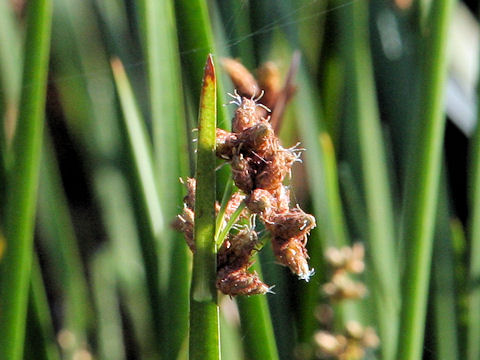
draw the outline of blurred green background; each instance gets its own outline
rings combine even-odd
[[[299,50],[302,59],[296,75],[297,91],[283,118],[280,137],[285,148],[301,142],[304,162],[293,167],[292,200],[318,219],[308,244],[311,265],[317,272],[309,283],[297,280],[286,268],[278,267],[268,244],[262,251],[255,266],[267,284],[276,285],[274,294],[235,299],[219,296],[222,359],[248,359],[480,359],[480,173],[476,91],[479,35],[476,3],[450,0],[35,0],[0,0],[0,235],[0,339],[0,359],[187,359],[188,309],[192,257],[181,235],[169,226],[181,209],[185,190],[178,178],[194,175],[195,157],[193,149],[203,68],[208,53],[213,53],[218,79],[218,126],[228,130],[234,109],[226,95],[234,88],[219,63],[222,57],[235,57],[253,72],[265,61],[274,61],[284,82],[294,51]],[[354,278],[365,283],[368,293],[362,299],[333,302],[321,289],[333,273],[324,256],[329,248],[355,244],[364,243],[366,271]],[[344,335],[347,324],[351,321],[374,328],[380,339],[379,347],[361,352],[327,356],[318,340],[318,331]],[[229,171],[227,166],[218,171],[217,198],[221,200]],[[325,324],[322,311],[335,312]],[[118,61],[112,73],[111,60]]]

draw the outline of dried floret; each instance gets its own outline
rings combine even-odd
[[[271,190],[271,192],[275,198],[276,202],[275,211],[277,214],[281,214],[289,211],[290,207],[290,191],[286,186],[280,185],[279,187],[273,190]]]
[[[196,179],[192,178],[188,178],[184,180],[180,178],[180,182],[186,186],[187,190],[187,194],[184,198],[183,200],[185,205],[189,208],[193,210],[195,205],[195,199],[196,183]]]
[[[268,121],[264,120],[260,120],[258,123],[239,134],[236,143],[238,150],[247,153],[255,152],[257,155],[263,156],[267,153],[271,153],[276,151],[278,140],[274,135],[273,129]]]
[[[377,348],[380,344],[380,340],[374,328],[367,326],[364,330],[362,341],[363,345],[368,348]]]
[[[261,102],[266,107],[257,106],[255,110],[258,118],[266,117],[271,109],[272,119],[272,125],[276,131],[278,131],[286,106],[294,94],[296,89],[294,82],[300,59],[299,54],[295,52],[288,73],[283,85],[278,67],[274,62],[266,62],[257,69],[258,84],[251,74],[239,61],[231,59],[224,59],[223,64],[224,68],[229,75],[235,87],[242,97],[253,98],[264,92]]]
[[[259,122],[261,118],[256,112],[257,104],[254,99],[251,99],[243,97],[238,97],[238,99],[234,100],[234,103],[238,105],[238,107],[235,112],[235,114],[232,125],[233,132],[239,133],[253,126]],[[240,103],[237,102],[240,101]]]
[[[226,160],[230,160],[234,154],[235,150],[235,146],[237,143],[237,135],[222,129],[216,128],[216,155],[221,158]]]
[[[333,356],[337,356],[344,351],[347,344],[347,339],[342,335],[334,335],[328,332],[324,331],[318,331],[314,336],[315,341],[318,346],[323,354]]]
[[[251,228],[247,226],[240,230],[236,235],[232,235],[225,239],[218,251],[217,262],[218,269],[228,266],[231,268],[239,268],[248,266],[251,257],[257,244],[258,238],[257,233]]]
[[[286,240],[292,238],[299,238],[305,243],[304,239],[311,229],[315,227],[315,218],[311,215],[306,213],[298,207],[291,209],[285,213],[275,214],[268,218],[265,224],[266,228],[271,232],[273,237],[277,237]]]
[[[309,269],[308,262],[308,255],[303,240],[298,238],[292,238],[285,240],[279,237],[272,237],[272,245],[275,256],[280,263],[290,268],[293,273],[299,276],[299,278],[308,282],[310,278],[314,273],[314,269]]]
[[[251,273],[245,268],[236,269],[232,271],[227,267],[218,271],[217,276],[216,287],[225,294],[232,296],[243,295],[251,295],[264,294],[271,292],[271,288],[261,281],[256,273]]]
[[[273,206],[275,203],[275,199],[273,195],[269,191],[262,189],[256,189],[250,193],[246,199],[246,205],[249,210],[253,213],[260,214],[264,217],[268,217],[273,210]]]
[[[345,271],[358,274],[363,272],[365,267],[364,260],[364,248],[361,243],[357,243],[350,247],[345,246],[339,249],[335,248],[331,248],[327,249],[325,256],[328,263],[338,271],[342,270]]]
[[[320,356],[330,356],[340,360],[359,360],[364,358],[366,349],[373,349],[379,346],[379,339],[374,330],[370,327],[364,328],[360,323],[353,321],[349,321],[346,325],[345,334],[334,334],[324,331],[318,331],[314,336],[315,343],[320,351]]]
[[[249,193],[253,189],[254,185],[252,177],[252,173],[253,171],[248,158],[243,157],[243,154],[233,156],[231,163],[232,173],[233,180],[236,186],[240,189],[246,193]]]
[[[269,190],[275,190],[281,185],[287,174],[290,174],[292,165],[296,158],[293,153],[282,148],[272,154],[268,157],[263,158],[264,165],[262,167],[255,178],[256,187]]]

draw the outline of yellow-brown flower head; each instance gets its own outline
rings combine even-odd
[[[358,274],[363,272],[365,267],[364,258],[364,252],[365,252],[363,244],[357,243],[350,247],[346,246],[339,249],[333,247],[328,249],[327,250],[325,256],[328,263],[337,271],[346,271],[351,273]]]

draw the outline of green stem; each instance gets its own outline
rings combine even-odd
[[[109,274],[114,266],[114,261],[112,250],[108,245],[97,250],[95,256],[91,262],[91,269],[90,269],[92,285],[92,290],[96,308],[97,318],[97,330],[96,334],[100,358],[104,359],[108,358],[122,360],[126,360],[125,347],[120,312],[120,308],[119,299],[117,295],[117,279]]]
[[[387,173],[385,149],[382,139],[383,135],[381,130],[368,37],[368,3],[360,1],[353,4],[344,10],[345,15],[343,19],[345,39],[344,46],[344,56],[347,66],[348,84],[347,89],[351,99],[352,117],[357,129],[355,134],[358,138],[361,169],[363,180],[362,184],[365,195],[369,262],[372,264],[375,302],[379,310],[378,315],[379,330],[382,341],[382,359],[391,360],[395,357],[400,301],[399,297],[400,289],[398,270],[396,244],[393,225],[393,214],[390,189]]]
[[[18,360],[22,359],[28,294],[28,289],[32,258],[33,232],[36,193],[40,160],[43,126],[50,39],[52,1],[48,0],[33,0],[28,3],[27,28],[21,98],[16,135],[13,146],[14,162],[8,184],[5,224],[5,233],[7,241],[7,249],[0,268],[0,359]]]
[[[44,139],[44,151],[42,157],[37,213],[38,229],[41,241],[41,248],[45,252],[44,259],[54,268],[63,270],[54,273],[51,279],[56,283],[63,284],[60,293],[63,299],[63,305],[67,310],[62,317],[62,327],[73,333],[77,340],[75,345],[68,349],[70,356],[79,349],[86,339],[93,320],[91,299],[89,295],[87,281],[72,220],[51,138],[47,133]]]
[[[0,80],[0,114],[2,114],[0,130],[0,184],[6,184],[8,168],[10,162],[9,141],[7,128],[11,128],[14,124],[16,112],[18,108],[18,103],[21,81],[21,66],[22,62],[20,28],[10,2],[2,1],[0,4],[0,45]],[[3,216],[6,194],[6,190],[4,186],[0,191],[0,216]]]
[[[249,359],[268,359],[273,360],[278,359],[278,354],[270,312],[267,301],[266,296],[258,295],[248,297],[242,296],[238,297],[237,301],[239,309],[241,324],[242,335],[244,336],[245,350]],[[249,270],[254,271],[262,278],[261,266],[258,257],[256,257],[257,260]]]
[[[200,101],[199,122],[198,126],[199,132],[198,137],[196,175],[195,226],[194,233],[196,249],[193,259],[193,268],[190,298],[190,340],[189,345],[190,359],[194,360],[198,359],[207,360],[220,358],[219,345],[219,318],[217,300],[217,291],[215,286],[216,274],[216,247],[214,238],[215,234],[215,157],[216,135],[216,84],[215,71],[211,55],[209,55],[205,68]]]
[[[304,67],[300,67],[298,75],[298,93],[295,101],[298,114],[298,126],[303,143],[308,150],[305,154],[305,164],[308,176],[309,187],[313,205],[314,214],[318,225],[314,231],[318,234],[319,242],[308,242],[311,254],[317,254],[318,258],[311,260],[319,265],[323,262],[322,256],[329,247],[341,247],[348,244],[348,237],[340,195],[338,180],[337,165],[333,144],[329,135],[325,130],[324,122],[319,104],[319,99]],[[345,321],[358,319],[359,311],[357,304],[350,302],[338,306],[335,310],[337,324]],[[314,307],[310,309],[305,309],[304,313],[314,314]],[[310,291],[308,296],[317,297],[314,291]],[[314,304],[313,298],[308,300],[309,304]],[[310,329],[314,328],[310,325]]]
[[[56,340],[46,292],[38,259],[34,258],[33,263],[33,269],[30,284],[29,298],[28,321],[26,340],[25,353],[24,358],[28,359],[32,358],[40,360],[61,360],[61,355]]]
[[[177,179],[188,174],[184,150],[186,146],[186,127],[183,98],[181,68],[174,5],[174,0],[138,0],[141,11],[140,18],[143,23],[143,36],[145,57],[147,61],[148,79],[153,138],[154,160],[155,172],[162,206],[163,219],[173,219],[178,211],[177,205],[181,203],[183,188]],[[163,344],[165,359],[176,359],[188,330],[188,294],[190,282],[188,274],[190,270],[189,251],[182,240],[181,235],[170,227],[166,227],[160,238],[166,250],[158,252],[162,294],[169,294],[163,299],[164,306],[168,306],[170,311],[166,312],[164,328]],[[164,292],[164,283],[167,287]]]
[[[224,220],[226,207],[232,195],[234,186],[233,185],[233,181],[231,177],[227,182],[225,186],[224,194],[223,194],[221,206],[218,215],[217,213],[216,226],[215,238],[216,240],[217,246],[221,245],[221,242],[219,245],[219,237],[221,230],[222,232],[221,224],[222,226]]]
[[[456,308],[457,304],[455,276],[455,270],[452,235],[452,230],[449,219],[449,198],[447,190],[446,177],[446,173],[444,170],[440,185],[439,198],[439,203],[437,207],[433,264],[433,276],[432,280],[433,298],[435,340],[436,344],[436,358],[439,360],[457,360],[461,358],[459,355],[457,317]]]
[[[216,238],[216,242],[217,246],[220,246],[223,242],[225,238],[228,234],[233,225],[235,224],[238,218],[245,207],[246,205],[245,201],[242,201],[238,207],[232,215],[227,223]],[[217,230],[218,232],[218,227]]]
[[[204,0],[175,0],[176,15],[179,32],[178,37],[183,40],[179,44],[182,55],[182,61],[188,63],[185,70],[188,72],[187,80],[190,86],[195,100],[201,96],[198,90],[198,85],[202,79],[202,74],[199,70],[203,66],[205,57],[210,53],[216,54],[215,41],[213,34],[209,11],[208,1]],[[218,126],[224,129],[230,129],[230,119],[228,115],[227,108],[222,105],[226,103],[224,92],[219,78],[217,81],[217,106]]]
[[[475,360],[480,358],[480,288],[479,284],[480,276],[480,107],[478,107],[477,123],[470,151],[470,176],[468,189],[470,202],[469,206],[471,214],[469,220],[469,234],[471,241],[469,279],[468,308],[467,350],[467,360]],[[480,86],[477,92],[480,100]]]
[[[146,272],[151,310],[154,321],[154,328],[157,338],[161,337],[162,328],[165,312],[161,311],[162,305],[160,296],[161,292],[159,274],[159,259],[156,254],[167,251],[164,242],[158,241],[159,236],[165,232],[165,224],[154,175],[154,169],[152,155],[152,151],[145,126],[136,102],[129,82],[122,64],[119,60],[112,60],[112,68],[120,101],[123,117],[121,124],[121,129],[127,143],[127,152],[131,169],[129,173],[131,180],[134,184],[133,189],[136,209],[135,213],[139,223],[142,254]]]
[[[406,270],[403,279],[403,294],[402,313],[399,340],[398,360],[415,360],[421,358],[426,312],[433,240],[433,236],[440,170],[442,149],[442,142],[445,124],[444,105],[444,92],[447,69],[446,49],[449,21],[453,8],[454,0],[440,0],[432,2],[429,36],[425,41],[426,46],[421,105],[421,116],[410,163],[411,167],[407,169],[406,186],[406,197],[404,224],[404,241],[406,245]]]

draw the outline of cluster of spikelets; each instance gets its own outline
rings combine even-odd
[[[217,288],[225,294],[232,296],[243,295],[266,294],[271,288],[262,282],[256,273],[247,271],[252,264],[252,256],[260,246],[255,226],[255,219],[259,218],[271,236],[271,241],[274,253],[279,263],[288,267],[300,278],[308,281],[313,272],[308,266],[306,245],[308,232],[315,226],[315,218],[301,210],[298,206],[290,207],[290,191],[283,183],[284,179],[291,174],[291,168],[294,162],[299,161],[300,150],[295,147],[287,149],[282,147],[270,121],[270,110],[264,103],[260,103],[261,96],[255,99],[255,95],[260,93],[260,88],[253,76],[239,63],[227,58],[223,63],[237,88],[231,102],[237,106],[232,123],[232,132],[217,129],[217,156],[230,164],[234,183],[240,191],[233,194],[226,207],[222,228],[242,203],[246,205],[239,218],[239,224],[246,219],[250,220],[248,225],[236,226],[236,231],[228,234],[218,250],[217,257]],[[186,241],[191,250],[195,251],[193,232],[195,189],[195,179],[186,179],[187,192],[183,213],[176,218],[174,226],[185,234]],[[261,92],[266,102],[273,110],[283,108],[286,101],[291,95],[291,86],[287,84],[282,91],[272,79],[272,64],[268,76],[264,77],[266,90]]]
[[[379,339],[375,331],[372,327],[364,327],[359,323],[355,321],[349,321],[346,325],[344,334],[335,334],[335,335],[325,331],[320,331],[315,334],[314,338],[319,350],[318,356],[321,358],[332,358],[340,360],[348,360],[363,359],[365,356],[366,349],[373,349],[379,347]]]
[[[359,299],[366,294],[366,288],[364,284],[351,278],[352,275],[361,274],[365,270],[364,255],[364,248],[362,244],[358,243],[351,247],[333,248],[328,249],[325,255],[327,263],[332,270],[332,275],[329,281],[323,285],[322,290],[331,303],[336,303],[346,300],[354,300]],[[375,331],[372,327],[366,327],[355,321],[350,321],[345,324],[345,329],[340,333],[332,333],[324,330],[316,332],[314,336],[314,342],[317,349],[317,354],[319,358],[324,358],[344,360],[363,359],[367,350],[377,348],[379,344],[379,339]],[[328,328],[332,327],[334,314],[331,306],[325,304],[320,306],[317,312],[317,317],[324,327]]]
[[[323,285],[323,292],[333,301],[337,301],[347,299],[358,299],[363,297],[366,293],[366,288],[363,283],[352,279],[351,275],[363,273],[365,267],[364,262],[364,248],[362,244],[356,242],[352,247],[332,248],[327,249],[325,256],[328,264],[333,270],[332,275],[329,282]]]

